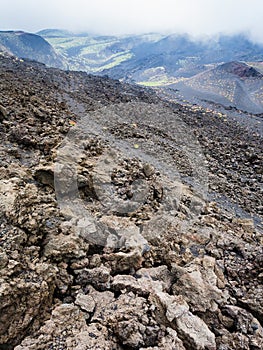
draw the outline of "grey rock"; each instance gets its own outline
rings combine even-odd
[[[87,312],[92,313],[94,310],[96,305],[94,300],[92,296],[82,294],[78,294],[76,298],[75,304],[81,307],[81,309]]]

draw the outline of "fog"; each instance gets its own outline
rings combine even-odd
[[[61,28],[76,31],[85,31],[93,33],[109,35],[124,34],[136,34],[149,32],[178,33],[188,33],[195,36],[213,35],[219,33],[231,34],[240,32],[248,34],[256,41],[263,42],[263,27],[262,23],[263,13],[263,0],[257,0],[140,0],[76,0],[72,1],[58,0],[1,0],[1,11],[0,16],[1,30],[18,29],[33,32],[48,28]]]

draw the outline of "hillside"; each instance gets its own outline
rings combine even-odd
[[[252,67],[246,64],[241,62],[237,62],[233,61],[234,62],[228,62],[219,66],[218,66],[217,70],[219,71],[226,72],[239,77],[240,78],[262,78],[263,76],[259,71]]]
[[[263,75],[256,69],[242,62],[228,62],[217,67],[198,74],[190,78],[169,86],[171,88],[177,90],[183,99],[200,104],[204,101],[209,101],[220,104],[226,107],[233,107],[245,111],[258,114],[263,113]]]
[[[0,31],[0,50],[5,51],[19,58],[25,58],[33,60],[47,64],[49,66],[61,68],[66,68],[67,66],[63,59],[60,55],[56,53],[52,46],[45,40],[42,37],[35,34],[28,33],[21,31]]]
[[[262,269],[262,134],[251,128],[250,122],[253,118],[247,117],[248,127],[233,120],[230,115],[209,112],[197,106],[188,107],[162,100],[151,90],[80,72],[62,71],[29,61],[23,61],[0,55],[0,135],[1,139],[0,194],[1,233],[0,240],[0,349],[31,350],[61,349],[74,350],[114,349],[171,350],[262,349],[263,336]]]

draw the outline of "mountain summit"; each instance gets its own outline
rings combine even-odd
[[[247,65],[247,64],[242,62],[232,61],[219,66],[218,69],[219,70],[227,72],[235,75],[241,78],[262,78],[263,76],[259,71],[252,67]]]

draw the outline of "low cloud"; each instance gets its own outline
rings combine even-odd
[[[0,17],[1,29],[20,29],[34,32],[46,28],[62,28],[77,31],[87,31],[100,34],[121,34],[151,32],[185,32],[195,36],[210,35],[218,33],[228,33],[245,32],[250,34],[255,40],[263,42],[262,20],[263,16],[263,0],[212,0],[116,0],[76,0],[72,1],[58,0],[2,0]]]

